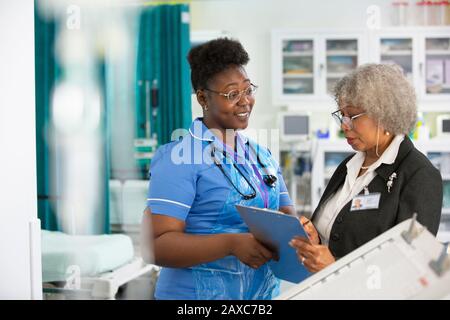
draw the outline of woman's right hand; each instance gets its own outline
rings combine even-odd
[[[251,233],[239,233],[232,235],[231,246],[231,254],[235,256],[243,263],[247,265],[252,268],[256,269],[260,267],[267,262],[273,258],[273,254],[259,242],[257,241]]]

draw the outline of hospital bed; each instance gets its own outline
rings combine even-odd
[[[44,295],[59,295],[69,299],[73,298],[82,299],[114,299],[120,287],[134,279],[147,274],[152,282],[150,287],[153,287],[159,274],[159,267],[151,264],[147,264],[140,258],[135,256],[132,242],[129,236],[119,234],[107,235],[70,235],[60,232],[42,230],[42,272],[44,287]]]
[[[80,298],[113,299],[116,295],[119,288],[145,274],[145,281],[150,281],[148,287],[153,288],[159,274],[160,267],[144,263],[141,258],[135,257],[135,253],[140,253],[140,228],[142,216],[146,203],[148,184],[148,180],[119,180],[111,179],[109,183],[109,199],[111,235],[81,236],[69,235],[59,232],[53,232],[42,230],[42,239],[43,281],[45,285],[45,292],[49,294],[63,294],[68,297]]]

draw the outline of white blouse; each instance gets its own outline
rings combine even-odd
[[[357,152],[347,163],[347,174],[344,184],[323,204],[314,218],[313,222],[321,238],[322,244],[328,245],[331,229],[338,214],[346,204],[362,191],[364,187],[368,186],[376,175],[375,170],[382,164],[392,164],[396,159],[400,145],[404,138],[404,135],[396,135],[388,147],[377,161],[370,165],[365,173],[357,177],[365,158],[365,152]]]

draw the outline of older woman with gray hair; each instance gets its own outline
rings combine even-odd
[[[311,273],[319,271],[374,238],[416,213],[418,221],[434,234],[438,231],[443,200],[442,179],[439,172],[424,155],[415,148],[408,135],[415,125],[417,110],[414,90],[405,77],[400,67],[386,64],[366,64],[358,68],[340,80],[335,87],[335,98],[339,109],[331,114],[341,127],[348,143],[357,152],[343,161],[337,168],[327,186],[317,208],[312,215],[309,233],[313,235],[309,240],[302,238],[294,238],[290,243],[296,250],[299,258]]]

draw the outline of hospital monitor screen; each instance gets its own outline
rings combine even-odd
[[[445,119],[444,121],[443,119],[442,125],[442,129],[443,133],[450,133],[450,119]]]
[[[441,115],[437,117],[437,136],[443,136],[447,137],[450,136],[450,115],[446,114],[447,115]]]
[[[309,115],[282,115],[282,136],[283,140],[288,141],[307,139],[309,135]]]

